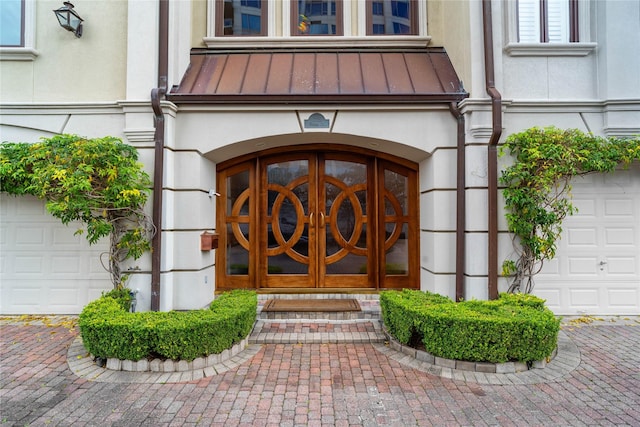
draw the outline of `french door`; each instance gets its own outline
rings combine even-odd
[[[217,257],[217,288],[359,288],[414,288],[418,286],[418,247],[416,170],[360,153],[306,151],[265,156],[219,171],[219,192],[224,203],[218,210],[218,228],[221,239]]]

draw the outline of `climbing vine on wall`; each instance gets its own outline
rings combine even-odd
[[[111,137],[89,139],[74,135],[59,135],[33,144],[4,142],[0,147],[0,190],[13,195],[30,194],[46,201],[47,210],[65,224],[75,221],[81,221],[87,230],[79,229],[76,234],[86,233],[86,238],[91,245],[103,237],[110,236],[110,249],[105,267],[110,273],[114,287],[120,286],[125,278],[120,269],[121,262],[129,258],[137,259],[150,249],[150,240],[155,230],[148,216],[144,211],[151,184],[149,177],[143,170],[135,148],[125,144],[119,138]]]
[[[501,149],[501,155],[508,151],[516,161],[504,170],[499,179],[502,184],[509,230],[513,235],[517,255],[515,260],[508,260],[503,263],[502,275],[514,277],[508,291],[530,293],[534,287],[533,276],[542,269],[543,261],[554,258],[563,219],[577,210],[572,204],[570,191],[572,178],[594,172],[613,172],[620,166],[628,166],[631,162],[640,160],[640,138],[605,138],[587,134],[575,129],[549,128],[533,128],[509,136]]]

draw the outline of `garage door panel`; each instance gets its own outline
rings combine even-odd
[[[573,201],[573,205],[577,208],[577,212],[575,212],[573,216],[576,220],[576,222],[582,219],[586,221],[587,220],[594,219],[596,216],[596,203],[593,199],[587,198],[584,199],[576,196]]]
[[[633,276],[637,275],[637,259],[634,257],[620,257],[608,256],[607,259],[606,270],[609,275],[628,275]]]
[[[0,269],[0,314],[77,314],[90,301],[100,296],[102,292],[112,288],[109,275],[100,262],[100,255],[108,250],[108,239],[104,239],[93,246],[89,244],[83,235],[73,235],[80,226],[77,222],[66,226],[47,212],[43,201],[27,196],[15,198],[0,194],[0,208],[2,225]]]
[[[60,288],[52,288],[49,293],[48,302],[50,306],[61,308],[59,307],[64,307],[69,308],[77,306],[80,302],[79,288],[62,287]]]
[[[83,268],[82,262],[83,260],[76,256],[72,255],[65,256],[52,256],[52,266],[51,271],[53,275],[60,276],[58,275],[75,276],[81,274],[84,272],[88,272],[88,259],[87,262],[87,268]]]
[[[598,307],[599,297],[599,293],[596,287],[591,288],[589,287],[579,287],[577,286],[569,289],[569,297],[571,305],[578,308],[580,307],[585,308],[592,309]]]
[[[640,292],[637,285],[630,284],[628,288],[609,288],[608,293],[609,305],[613,307],[622,308],[632,309],[636,307],[640,304]]]
[[[618,220],[622,217],[632,218],[634,214],[633,204],[632,200],[626,199],[609,199],[604,201],[604,215],[605,219],[611,219]]]
[[[546,301],[546,306],[552,310],[556,310],[561,307],[561,302],[563,299],[561,295],[561,291],[559,287],[554,285],[552,289],[545,289],[544,287],[536,286],[535,290],[535,294],[539,297]]]
[[[570,247],[580,247],[587,246],[592,247],[597,246],[598,242],[597,235],[597,230],[592,227],[585,228],[573,227],[566,230],[567,237],[567,245]]]
[[[549,276],[549,277],[556,276],[560,274],[560,262],[558,258],[556,258],[547,261],[543,264],[542,268],[536,277]]]
[[[77,248],[78,249],[84,247],[86,239],[83,234],[75,234],[79,227],[65,226],[55,227],[53,229],[52,241],[52,245],[56,247],[71,249]]]
[[[13,265],[13,269],[8,271],[8,279],[12,278],[25,275],[41,275],[45,265],[45,261],[43,257],[35,256],[24,256],[18,255],[14,257],[13,262],[8,264]]]
[[[627,170],[620,170],[612,174],[594,174],[573,181],[573,203],[579,210],[575,215],[567,217],[563,224],[563,231],[556,254],[556,259],[548,263],[540,274],[536,276],[534,293],[548,300],[549,307],[558,314],[640,314],[640,163],[636,162]]]
[[[637,246],[636,233],[633,228],[629,227],[630,228],[606,228],[605,233],[605,244],[608,246],[617,246],[621,245],[628,246]]]
[[[587,276],[597,276],[599,271],[598,270],[598,261],[596,257],[568,257],[568,274],[574,275]]]
[[[44,227],[36,226],[29,226],[26,224],[14,224],[15,234],[14,242],[17,249],[28,250],[44,249],[46,241],[46,233]]]

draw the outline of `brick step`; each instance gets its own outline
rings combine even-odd
[[[386,338],[382,330],[379,319],[337,320],[312,319],[258,319],[249,338],[249,344],[287,344],[310,343],[357,343],[384,342]]]

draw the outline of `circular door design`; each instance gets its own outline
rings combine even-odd
[[[418,283],[417,174],[415,170],[370,156],[363,156],[350,153],[301,151],[268,156],[240,164],[219,173],[218,180],[227,184],[219,187],[225,206],[221,206],[220,229],[226,229],[218,255],[220,288],[254,287],[259,288],[381,288],[416,287]]]

